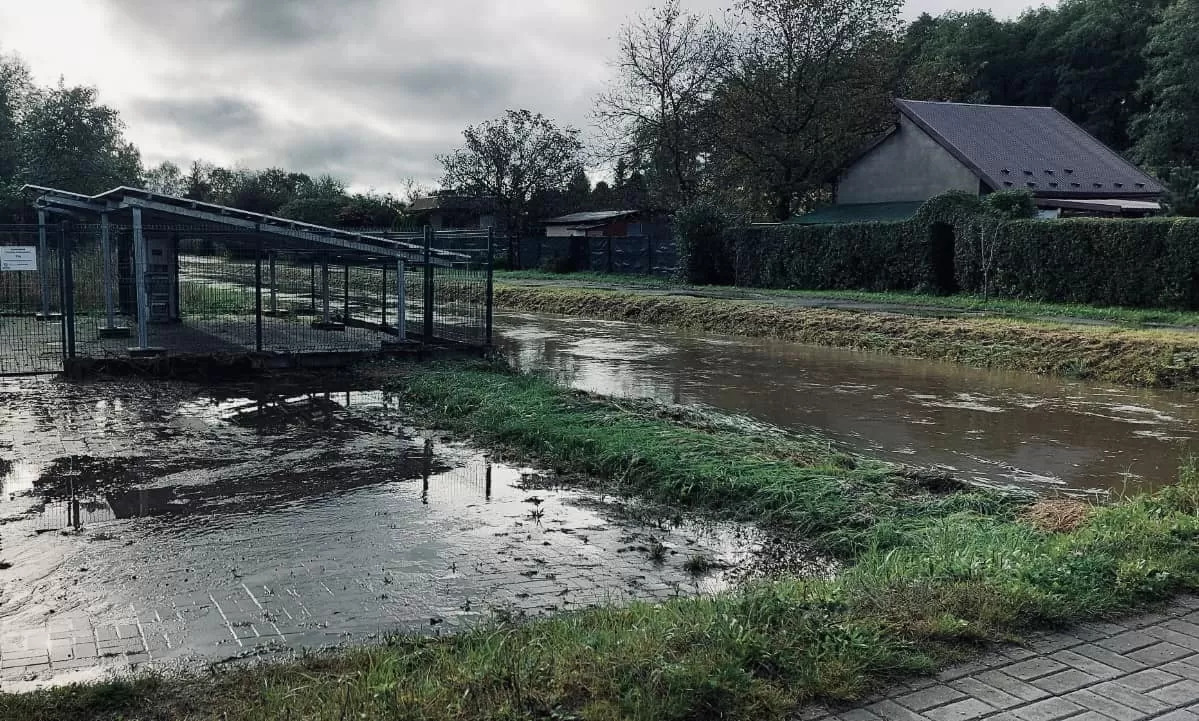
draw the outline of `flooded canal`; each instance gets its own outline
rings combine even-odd
[[[381,391],[215,391],[181,383],[110,382],[77,384],[46,379],[0,379],[0,655],[0,686],[11,689],[85,678],[131,665],[215,661],[367,640],[395,632],[443,633],[497,614],[537,615],[635,599],[655,600],[718,590],[755,571],[771,572],[789,551],[751,527],[662,516],[633,503],[555,486],[552,476],[510,465],[435,433],[409,427],[396,401]]]
[[[815,431],[859,452],[900,462],[943,467],[979,481],[1037,488],[1124,491],[1170,483],[1175,477],[1179,461],[1199,429],[1199,404],[1192,394],[1134,389],[1025,374],[973,369],[954,364],[916,360],[752,338],[703,336],[634,324],[517,313],[498,313],[495,320],[510,360],[522,370],[544,369],[575,387],[609,395],[649,397],[672,403],[705,404],[799,431]]]

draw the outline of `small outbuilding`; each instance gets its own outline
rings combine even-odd
[[[617,238],[642,237],[650,234],[644,212],[635,210],[615,210],[611,211],[579,212],[543,220],[546,231],[546,237],[576,237]]]

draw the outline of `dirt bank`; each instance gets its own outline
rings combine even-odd
[[[575,289],[518,287],[499,284],[495,290],[496,306],[509,309],[678,327],[694,331],[759,337],[931,359],[942,359],[976,367],[1006,369],[1092,379],[1129,385],[1199,391],[1199,337],[1185,332],[1107,328],[989,318],[938,318],[879,312],[780,307],[771,303]]]

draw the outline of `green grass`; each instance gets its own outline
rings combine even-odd
[[[665,502],[732,517],[759,516],[780,530],[801,531],[837,554],[844,565],[835,577],[766,579],[714,597],[594,609],[530,622],[501,618],[482,628],[447,638],[397,638],[384,645],[278,663],[177,677],[149,677],[0,697],[0,718],[24,721],[171,718],[252,721],[271,719],[786,719],[798,704],[817,698],[852,699],[878,689],[889,680],[970,656],[987,642],[1127,610],[1199,585],[1199,473],[1189,464],[1175,487],[1093,510],[1078,530],[1054,533],[1021,520],[1026,499],[979,491],[928,489],[889,466],[849,459],[819,441],[727,419],[588,397],[533,378],[482,367],[445,366],[433,369],[402,367],[381,370],[422,419],[569,472],[602,474],[606,483]]]
[[[1180,326],[1199,326],[1199,312],[1151,308],[1103,307],[1082,304],[1041,302],[992,298],[984,300],[981,296],[962,294],[946,296],[920,294],[909,292],[880,292],[837,290],[806,290],[743,288],[720,286],[690,286],[673,279],[654,276],[612,274],[593,272],[579,272],[567,274],[555,274],[544,271],[529,270],[525,271],[496,271],[496,281],[532,280],[599,283],[630,288],[668,289],[672,288],[710,290],[725,293],[739,293],[812,299],[846,300],[874,304],[898,304],[923,309],[938,309],[1035,319],[1040,318],[1095,320],[1133,327],[1157,324]]]

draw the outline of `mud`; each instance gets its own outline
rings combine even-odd
[[[496,613],[516,617],[549,614],[597,605],[716,592],[750,577],[782,572],[829,573],[829,564],[788,540],[765,537],[752,526],[717,525],[559,486],[551,473],[507,464],[439,433],[410,427],[397,400],[379,391],[350,389],[232,387],[212,389],[178,383],[104,382],[77,384],[50,380],[0,379],[0,458],[6,459],[0,477],[0,684],[7,690],[86,679],[139,666],[188,666],[367,641],[395,633],[447,633],[487,621]]]

